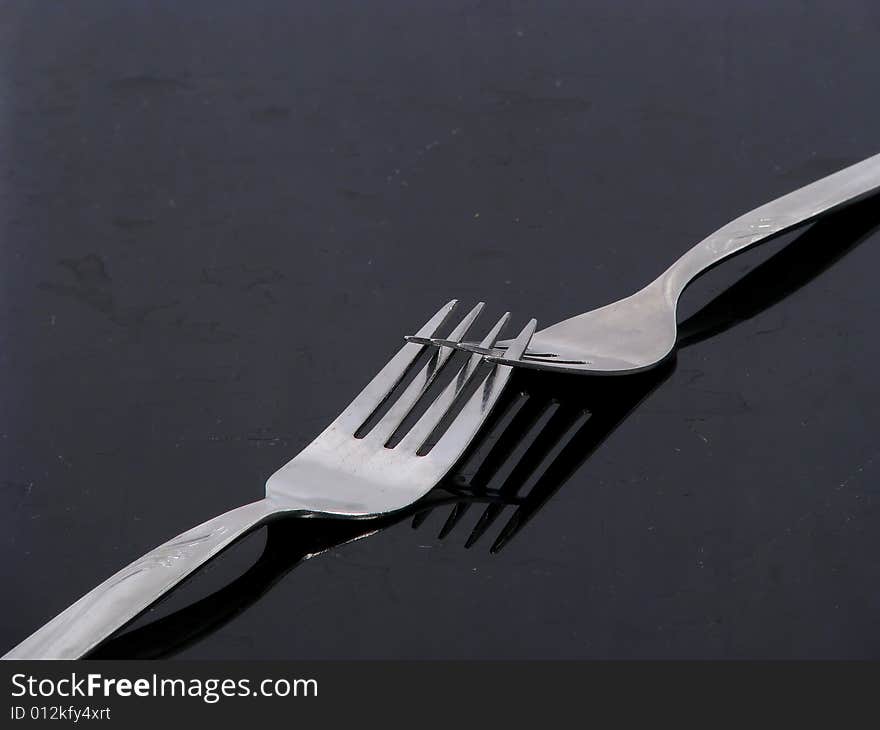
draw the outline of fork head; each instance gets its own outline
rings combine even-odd
[[[525,357],[506,352],[488,356],[493,362],[540,369],[589,374],[611,375],[636,373],[658,365],[673,352],[677,335],[676,312],[676,300],[665,288],[662,278],[630,296],[605,306],[568,319],[537,332],[532,340],[533,353],[526,353]]]
[[[518,354],[511,347],[513,341],[503,340],[488,348],[477,342],[462,341],[456,342],[438,337],[409,336],[408,341],[454,348],[485,356],[489,362],[511,366],[553,371],[603,375],[628,374],[648,369],[664,361],[673,352],[677,334],[675,298],[668,292],[661,279],[625,299],[568,319],[536,332],[525,352]]]
[[[452,367],[453,346],[431,347],[428,360],[396,397],[388,410],[373,425],[370,418],[386,405],[427,345],[422,342],[407,342],[335,420],[299,454],[269,478],[266,488],[267,498],[277,502],[282,509],[316,515],[323,514],[350,517],[367,517],[402,509],[426,494],[451,468],[465,450],[496,403],[513,370],[505,364],[486,363],[482,355],[472,353],[411,427],[401,426],[445,367]],[[438,311],[414,336],[425,342],[437,336],[457,305],[454,299]],[[466,314],[447,338],[452,343],[462,342],[483,307],[481,302]],[[524,352],[537,324],[532,319],[510,344],[506,353],[517,358]],[[510,316],[505,313],[479,344],[486,349],[493,348]]]

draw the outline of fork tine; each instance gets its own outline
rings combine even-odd
[[[352,433],[357,430],[384,400],[404,376],[407,370],[423,349],[422,344],[408,343],[401,348],[335,420],[332,427]],[[418,330],[417,337],[431,337],[435,335],[456,306],[457,300],[453,299],[445,305]]]
[[[457,417],[429,453],[430,456],[442,460],[456,461],[478,430],[496,403],[513,370],[511,366],[496,364],[479,388],[474,392]],[[513,359],[519,358],[528,346],[530,340],[536,329],[537,321],[532,318],[511,344],[508,352]],[[482,346],[491,346],[491,342]]]
[[[476,371],[483,358],[481,355],[472,355],[461,369],[436,399],[430,405],[413,427],[409,430],[396,447],[413,452],[417,451],[431,434],[453,403],[460,392],[467,384]],[[480,346],[489,347],[496,340],[510,316],[509,311],[499,319],[484,339]]]
[[[410,412],[421,396],[433,381],[454,352],[450,347],[438,348],[429,361],[399,397],[388,411],[365,437],[366,439],[380,441],[384,444],[394,433],[400,424]],[[464,337],[484,307],[484,302],[479,302],[461,321],[448,337],[451,342],[457,342]]]

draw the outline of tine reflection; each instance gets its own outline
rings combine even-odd
[[[443,526],[438,534],[438,539],[444,539],[450,533],[466,514],[470,506],[467,502],[461,501],[453,506]]]
[[[561,409],[552,399],[541,399],[533,396],[529,398],[530,405],[534,403],[540,415],[532,429],[535,435],[529,443],[529,433],[524,442],[528,444],[522,456],[516,463],[500,487],[498,493],[514,501],[529,478],[539,466],[548,444],[552,444],[558,436],[565,409]],[[487,506],[466,542],[464,547],[468,548],[475,544],[502,512],[504,505],[496,503]]]
[[[543,432],[528,455],[528,461],[518,469],[522,475],[534,474],[536,478],[530,489],[516,501],[516,508],[492,544],[490,552],[500,552],[596,450],[637,405],[674,372],[674,362],[670,361],[653,370],[621,378],[587,379],[582,388],[574,390],[571,378],[561,374],[550,377],[545,373],[523,371],[523,377],[529,380],[522,385],[539,397],[552,399],[560,403],[545,438]]]
[[[491,424],[486,436],[473,446],[472,452],[484,452],[484,457],[469,480],[467,476],[471,469],[471,463],[474,459],[474,453],[467,455],[453,476],[454,482],[462,487],[462,495],[474,497],[478,495],[487,496],[489,481],[496,475],[522,439],[521,434],[528,432],[539,414],[525,394],[513,387],[508,390],[500,411],[501,415]],[[453,506],[447,519],[438,535],[439,540],[445,538],[467,513],[473,501],[462,499]]]
[[[426,508],[428,509],[423,509],[415,514],[412,520],[412,525],[411,525],[413,529],[418,529],[424,522],[432,512],[432,508]]]

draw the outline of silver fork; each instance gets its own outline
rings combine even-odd
[[[682,256],[654,281],[633,295],[597,309],[570,318],[536,332],[527,351],[520,356],[506,349],[511,343],[501,340],[492,349],[473,342],[450,343],[436,338],[433,344],[443,344],[486,355],[490,361],[523,367],[590,374],[625,374],[647,369],[661,362],[673,352],[677,336],[676,308],[679,298],[687,286],[701,274],[726,259],[772,237],[864,198],[880,189],[880,158],[878,154],[765,204],[737,218],[703,240]],[[409,338],[413,343],[431,341],[417,336]]]
[[[473,354],[395,446],[386,446],[452,355],[452,348],[438,348],[389,409],[362,437],[359,432],[402,380],[423,349],[420,344],[407,343],[352,402],[312,443],[268,479],[265,498],[222,514],[166,542],[107,579],[6,654],[2,659],[72,659],[83,655],[154,602],[193,571],[256,526],[285,513],[353,518],[373,516],[399,510],[418,500],[440,481],[463,453],[497,401],[513,369],[505,365],[492,365],[485,374],[482,355]],[[417,333],[420,338],[434,338],[457,304],[454,299],[438,311]],[[454,344],[462,340],[484,306],[480,302],[457,325],[447,339]],[[514,357],[524,352],[537,323],[532,319],[511,343],[507,352]],[[510,316],[503,315],[479,344],[484,348],[492,348]],[[433,445],[428,442],[463,401],[462,407]],[[464,391],[476,384],[476,390],[468,397]]]

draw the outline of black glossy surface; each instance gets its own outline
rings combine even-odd
[[[880,12],[875,2],[809,3],[633,3],[343,2],[1,3],[0,8],[0,337],[1,648],[10,647],[101,579],[172,534],[261,494],[263,478],[310,440],[425,316],[453,295],[547,323],[629,294],[700,238],[744,210],[880,150],[877,47]],[[685,348],[662,370],[627,380],[520,375],[516,388],[561,404],[526,466],[545,476],[525,480],[518,531],[497,555],[488,551],[517,507],[509,505],[470,550],[464,544],[484,507],[472,506],[443,541],[437,538],[450,507],[439,508],[414,530],[411,518],[384,520],[379,533],[294,567],[300,557],[369,530],[367,523],[280,523],[245,539],[98,654],[198,658],[880,657],[880,545],[877,344],[880,200],[856,209],[739,257],[705,276],[684,298]],[[594,415],[563,449],[553,442],[582,407]]]

